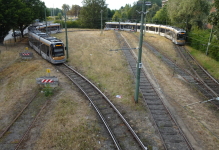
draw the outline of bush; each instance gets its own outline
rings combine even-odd
[[[200,51],[204,53],[206,53],[208,43],[209,39],[209,38],[211,31],[210,29],[204,30],[196,29],[192,31],[187,33],[188,34],[187,38],[187,42],[191,47]],[[212,33],[212,38],[211,45],[209,47],[208,55],[214,59],[218,61],[219,61],[219,53],[218,49],[219,47],[219,43],[215,36]]]
[[[67,28],[81,28],[81,26],[79,22],[80,21],[75,20],[77,21],[67,21]],[[56,23],[60,23],[61,25],[61,21],[60,20],[56,20],[56,21],[53,22]],[[65,21],[62,21],[62,25],[64,29],[65,26]]]
[[[54,95],[53,94],[53,88],[51,88],[49,84],[46,84],[46,86],[43,90],[43,92],[44,92],[46,97]]]

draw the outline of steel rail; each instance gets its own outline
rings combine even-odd
[[[158,126],[154,119],[151,111],[147,104],[146,105],[146,106],[148,109],[150,113],[152,120],[156,126],[155,127],[158,132],[160,138],[165,149],[166,150],[168,150],[165,144],[163,137],[162,137],[160,132],[159,131]],[[133,53],[133,50],[130,50],[131,53],[135,60],[136,60],[136,58]],[[121,34],[123,37],[127,45],[130,45],[128,43],[122,34]],[[141,88],[140,87],[141,94],[142,92]],[[143,96],[144,98],[144,96],[142,93]]]
[[[216,96],[217,98],[218,96],[219,95],[215,92],[213,92],[215,91],[211,89],[202,79],[192,67],[189,63],[187,59],[185,57],[180,49],[180,48],[178,45],[177,48],[179,52],[185,61],[195,74],[200,81],[206,88],[212,92],[212,94]]]
[[[87,94],[78,83],[71,79],[72,78],[65,73],[59,69],[60,73],[61,72],[66,76],[80,89],[85,95],[93,106],[97,112],[103,122],[109,133],[114,143],[118,150],[121,150],[121,148],[117,140],[116,139],[115,135],[114,135],[106,121],[102,114],[90,98]],[[65,67],[69,67],[65,64],[63,64],[67,66]]]
[[[185,72],[189,75],[195,80],[198,82],[199,82],[201,81],[197,80],[197,78],[192,75],[192,74],[187,71],[182,67],[175,63],[173,63],[175,62],[171,59],[165,54],[156,48],[152,45],[144,41],[143,40],[144,46],[149,47],[145,44],[147,44],[153,48],[164,56],[176,66]],[[182,77],[185,81],[189,82],[187,79],[182,76]],[[138,38],[136,35],[135,36],[133,32],[132,34],[137,38]]]
[[[198,79],[193,75],[177,64],[174,64],[181,69],[186,73],[190,75],[194,80],[201,84],[205,87],[210,91],[211,91],[211,93],[215,95],[217,97],[218,97],[216,93],[209,87],[207,86],[209,85],[207,85],[203,82],[201,78],[198,78]],[[174,63],[169,57],[160,51],[150,44],[145,42],[146,41],[142,42],[147,44],[159,52],[163,55],[169,60],[173,63]],[[219,110],[219,107],[212,102],[210,101],[213,105],[215,105]],[[188,83],[189,81],[182,76]],[[133,34],[137,39],[138,37],[137,36]],[[196,73],[195,70],[194,72]]]
[[[187,59],[186,59],[184,55],[181,51],[178,45],[177,48],[183,58],[189,66],[199,79],[200,80],[200,84],[201,83],[214,95],[217,99],[218,95],[218,94],[205,83],[206,82],[202,80],[202,79],[192,67],[189,63]],[[206,76],[207,74],[209,78],[210,77],[213,81],[214,82],[217,84],[218,84],[215,79],[213,80],[212,78],[214,77],[209,76],[209,74],[203,69],[205,68],[202,68],[199,64],[194,58],[195,57],[192,57],[190,53],[183,47],[183,48],[189,55],[196,63],[202,70],[202,72],[203,70],[205,74],[206,72]],[[219,109],[219,106],[214,103],[215,102],[209,101],[211,103],[218,109]]]
[[[142,142],[135,132],[126,120],[118,110],[113,104],[99,89],[91,82],[78,72],[72,68],[68,66],[68,65],[64,63],[64,64],[67,68],[71,70],[77,74],[81,77],[99,92],[110,105],[114,110],[120,117],[124,123],[125,123],[129,130],[132,134],[136,140],[142,148],[143,149],[147,149]],[[84,91],[83,90],[83,89],[78,86],[78,84],[75,82],[67,75],[68,78],[73,82],[83,91],[84,94],[86,92]],[[88,99],[91,101],[92,101],[89,97]],[[85,95],[88,97],[86,94]],[[93,106],[93,103],[92,104]],[[95,108],[96,110],[96,107]]]
[[[180,133],[183,137],[186,142],[186,143],[190,149],[191,150],[193,150],[193,147],[192,146],[184,134],[182,130],[174,118],[172,114],[168,108],[167,108],[162,99],[158,93],[155,89],[151,82],[148,78],[144,69],[143,72],[145,76],[148,80],[153,89],[161,101],[164,107],[168,113],[171,119],[177,127]],[[163,139],[159,130],[158,131],[158,126],[155,121],[154,118],[153,120],[156,125],[156,127],[163,142],[165,149],[167,149],[166,145],[164,143]],[[137,60],[137,59],[134,55],[134,54],[133,50],[130,50],[132,55],[133,55],[134,59]],[[123,35],[123,39],[124,38],[127,45],[129,45],[127,41]],[[147,106],[150,112],[150,113],[152,117],[152,114],[148,106]],[[144,96],[142,93],[143,97],[144,97]]]
[[[209,77],[216,83],[219,85],[218,81],[213,77],[210,75],[211,74],[207,72],[197,61],[188,51],[185,47],[183,47],[184,49],[195,62]]]
[[[25,105],[25,106],[21,111],[15,118],[6,128],[0,136],[0,140],[4,135],[14,123],[20,116],[29,105],[35,98],[38,94],[38,93],[28,102],[29,103]]]
[[[13,150],[18,150],[19,147],[27,135],[28,133],[31,129],[38,118],[40,114],[41,114],[43,110],[47,105],[49,101],[47,100],[46,102],[41,109],[31,124],[28,129],[25,133],[22,138],[19,142],[15,149]]]

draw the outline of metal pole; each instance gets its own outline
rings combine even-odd
[[[143,26],[144,16],[145,4],[145,0],[143,2],[141,17],[141,29],[140,34],[139,49],[138,55],[137,70],[136,80],[135,95],[135,103],[138,103],[139,89],[140,77],[141,65],[142,67],[141,60],[142,48],[143,32]]]
[[[207,56],[209,48],[209,47],[211,43],[210,44],[212,37],[212,33],[214,25],[212,25],[211,34],[210,35],[208,44],[206,52],[206,56]]]
[[[63,28],[62,23],[62,11],[61,14],[61,28]]]
[[[186,28],[186,33],[187,31],[188,19],[188,15],[187,15]]]
[[[101,36],[103,34],[102,27],[102,14],[103,10],[100,11],[101,15]]]
[[[145,9],[145,26],[144,35],[145,37],[146,27],[146,17],[147,11]]]
[[[66,46],[67,56],[67,60],[69,58],[68,51],[68,42],[67,33],[67,29],[66,16],[66,6],[64,7],[65,9],[65,25],[66,39]]]
[[[45,9],[45,15],[46,27],[46,34],[48,34],[47,23],[46,11],[46,7]]]

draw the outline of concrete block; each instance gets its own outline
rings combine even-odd
[[[22,59],[32,59],[33,57],[33,53],[32,52],[24,51],[26,52],[19,53],[19,57],[20,55]]]
[[[44,77],[36,78],[36,83],[42,85],[44,85],[46,88],[46,84],[49,84],[51,88],[52,87],[57,87],[59,82],[58,78],[54,76],[49,76],[51,77],[47,76],[42,76]]]

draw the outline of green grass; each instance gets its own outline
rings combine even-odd
[[[192,55],[204,68],[205,69],[215,78],[218,80],[219,80],[219,62],[208,56],[207,56],[203,53],[202,52],[195,49],[189,46],[187,46],[185,47],[189,50]]]

